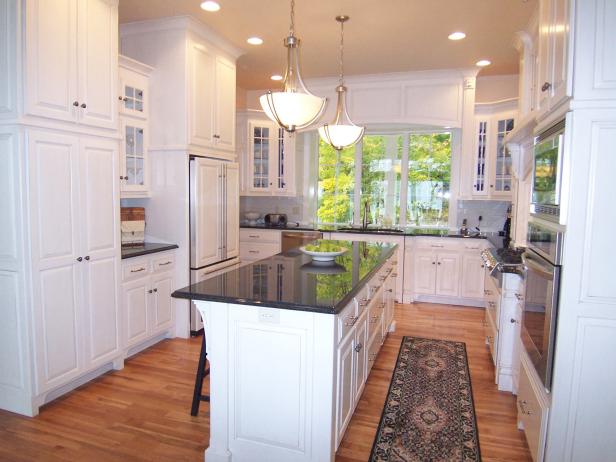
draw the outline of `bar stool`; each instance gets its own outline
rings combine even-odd
[[[199,411],[200,402],[203,401],[209,402],[210,399],[209,395],[202,395],[203,382],[206,376],[209,374],[210,370],[207,366],[206,339],[205,332],[202,335],[202,342],[194,389],[191,411],[191,416],[197,416]]]

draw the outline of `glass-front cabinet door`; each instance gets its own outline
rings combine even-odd
[[[476,130],[476,140],[475,157],[473,191],[473,195],[486,195],[488,192],[487,177],[488,169],[486,169],[488,149],[488,137],[487,139],[489,120],[484,120],[477,121]]]
[[[147,99],[148,95],[148,77],[132,69],[120,67],[120,83],[119,88],[120,112],[125,115],[145,119],[148,117],[148,103]],[[128,58],[123,57],[124,60],[128,60]],[[140,63],[137,64],[145,66]]]
[[[253,121],[248,122],[248,167],[247,190],[251,193],[260,194],[294,195],[293,171],[293,139],[282,129],[272,122],[266,121]]]
[[[140,121],[129,119],[124,119],[122,125],[122,139],[120,179],[121,191],[136,192],[146,192],[148,188],[147,131],[147,125]]]
[[[493,193],[509,195],[512,189],[512,160],[510,152],[505,146],[504,139],[507,134],[513,130],[514,126],[514,118],[505,118],[496,121],[496,142],[495,163],[493,185]]]

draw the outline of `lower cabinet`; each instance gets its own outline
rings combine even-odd
[[[174,320],[173,302],[171,295],[174,289],[174,282],[173,269],[175,261],[173,252],[168,252],[148,257],[141,257],[128,259],[123,261],[122,299],[124,307],[124,347],[131,354],[139,350],[139,346],[148,347],[152,339],[165,333],[172,331]]]
[[[393,310],[395,297],[397,257],[393,255],[368,283],[366,288],[337,316],[338,346],[336,350],[336,410],[335,421],[336,425],[335,444],[337,449],[364,389],[366,381],[393,319]]]

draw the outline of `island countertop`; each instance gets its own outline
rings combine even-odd
[[[294,249],[223,273],[206,280],[176,291],[171,295],[177,298],[269,307],[329,314],[336,314],[343,309],[395,251],[397,245],[389,243],[350,241],[336,241],[348,250],[344,255],[337,257],[334,264],[315,264],[310,257]]]

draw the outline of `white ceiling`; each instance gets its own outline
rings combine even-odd
[[[518,70],[518,57],[513,45],[514,33],[525,28],[538,0],[296,0],[296,34],[302,41],[302,72],[305,78],[337,75],[339,26],[334,17],[344,13],[352,18],[345,26],[345,71],[346,75],[471,67],[480,59],[490,59],[492,65],[482,69],[480,75],[516,74]],[[232,43],[247,52],[238,59],[238,86],[248,89],[262,89],[279,86],[268,77],[275,73],[283,73],[286,56],[282,42],[288,32],[290,0],[218,0],[222,10],[211,14],[200,9],[200,0],[120,0],[120,23],[178,15],[191,15],[209,26]],[[455,43],[446,38],[452,31],[464,31],[468,38]],[[247,45],[246,38],[259,35],[265,43],[259,46]]]

